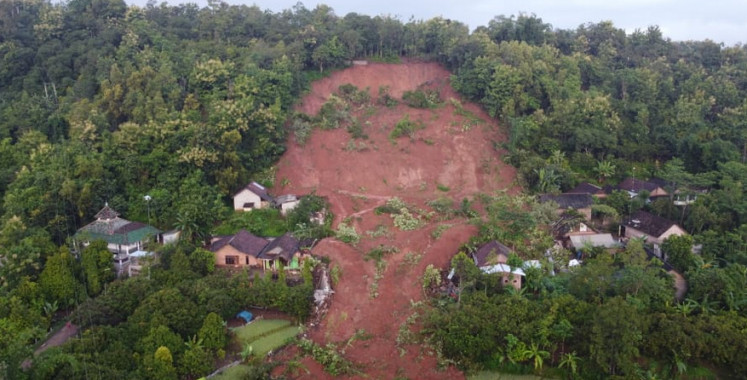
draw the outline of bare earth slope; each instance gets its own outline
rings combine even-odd
[[[465,197],[512,188],[515,171],[500,161],[500,152],[494,146],[506,137],[500,127],[475,105],[464,103],[461,113],[449,99],[460,99],[449,85],[449,73],[437,64],[412,62],[403,64],[372,64],[346,69],[314,83],[311,91],[297,110],[314,116],[326,100],[341,85],[349,83],[362,89],[368,87],[375,101],[380,86],[389,86],[391,95],[399,100],[405,90],[413,90],[424,83],[440,90],[444,105],[434,109],[415,109],[402,104],[392,108],[361,109],[355,115],[361,120],[368,139],[356,141],[357,149],[345,149],[352,137],[344,128],[324,131],[315,130],[304,147],[290,141],[288,149],[278,165],[274,192],[304,194],[314,191],[330,200],[337,224],[348,217],[361,235],[361,241],[355,248],[334,239],[323,240],[315,249],[316,254],[328,257],[343,270],[329,311],[319,326],[310,331],[311,338],[322,345],[328,342],[343,342],[361,329],[373,337],[357,340],[345,350],[345,357],[353,361],[366,378],[389,379],[399,376],[412,379],[456,379],[464,377],[456,368],[438,369],[435,358],[424,349],[416,345],[397,346],[398,328],[413,312],[410,302],[424,299],[420,279],[427,264],[445,267],[460,246],[477,232],[461,218],[438,223],[436,217],[424,227],[414,231],[400,231],[393,226],[390,215],[375,215],[373,209],[395,196],[418,208],[428,210],[425,202],[441,197],[453,198],[456,205]],[[413,138],[402,137],[393,142],[389,138],[390,131],[406,114],[413,121],[423,121],[425,128],[416,132]],[[376,281],[376,262],[364,260],[365,252],[381,244],[397,247],[399,252],[385,257],[386,267]],[[306,379],[329,378],[319,365],[307,358],[302,362],[310,372],[300,371],[299,376]],[[430,234],[440,224],[451,224],[438,240]],[[368,233],[378,228],[387,230],[385,236],[371,237]]]

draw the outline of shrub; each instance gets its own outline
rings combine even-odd
[[[393,215],[393,219],[394,225],[398,228],[403,231],[409,231],[417,229],[423,226],[423,222],[420,218],[415,216],[411,214],[407,208],[402,208],[399,214]]]
[[[411,121],[408,114],[398,121],[390,134],[390,139],[394,139],[398,138],[402,136],[407,136],[413,139],[415,131],[425,128],[424,124],[420,121],[415,122]]]
[[[360,237],[354,226],[349,226],[345,223],[340,223],[337,230],[335,235],[337,239],[343,242],[354,246],[357,245],[360,240]]]
[[[311,122],[307,116],[303,114],[296,114],[293,118],[289,126],[290,131],[292,131],[294,135],[297,144],[303,146],[306,142],[310,136],[312,131],[313,127]]]
[[[325,129],[335,129],[340,127],[342,123],[350,119],[349,104],[343,99],[333,94],[329,98],[322,106],[316,118],[316,120],[320,128]]]
[[[378,101],[377,99],[378,104],[383,105],[390,108],[395,107],[399,102],[389,94],[389,86],[379,86]]]
[[[384,245],[379,245],[379,246],[370,250],[365,256],[366,260],[373,259],[380,262],[385,255],[391,254],[399,252],[399,250],[397,247]]]
[[[303,338],[298,341],[298,347],[304,352],[311,355],[315,360],[323,366],[325,371],[334,376],[337,376],[355,373],[353,363],[346,359],[339,351],[334,343],[329,343],[323,347],[308,339]]]
[[[414,91],[408,91],[404,92],[402,99],[408,106],[416,108],[435,108],[441,105],[442,102],[439,91],[434,89],[425,89],[421,88]]]

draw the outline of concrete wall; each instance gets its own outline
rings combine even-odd
[[[280,205],[280,210],[282,215],[287,215],[287,213],[295,208],[300,202],[300,201],[296,200],[298,201],[287,202]]]
[[[215,257],[215,262],[217,266],[225,266],[242,267],[251,266],[256,267],[261,266],[260,261],[254,257],[250,255],[240,252],[230,245],[227,245],[214,253]],[[236,265],[230,265],[226,264],[226,256],[238,256],[238,261]]]
[[[244,204],[249,203],[254,203],[254,208],[262,208],[266,207],[267,203],[262,201],[260,197],[247,189],[244,189],[238,193],[234,197],[234,209],[238,211],[244,211]]]

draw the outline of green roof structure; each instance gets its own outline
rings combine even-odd
[[[119,213],[110,208],[107,204],[103,209],[96,214],[96,220],[78,230],[74,238],[80,241],[88,241],[103,240],[110,244],[125,245],[131,245],[155,236],[161,231],[152,226],[139,222],[133,222],[119,217]]]

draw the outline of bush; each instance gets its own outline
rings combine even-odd
[[[365,256],[366,260],[373,259],[378,262],[382,260],[385,255],[391,254],[399,252],[399,250],[397,247],[384,245],[379,245],[379,246],[370,250]]]
[[[304,145],[310,136],[313,126],[311,122],[308,117],[304,114],[296,114],[290,123],[289,128],[293,133],[296,141],[298,145]]]
[[[399,214],[393,215],[393,219],[394,225],[398,228],[403,231],[409,231],[414,230],[420,228],[424,224],[420,217],[417,217],[411,214],[407,208],[402,208]]]
[[[389,94],[389,86],[379,86],[378,101],[377,99],[378,104],[391,108],[391,107],[395,107],[399,102]]]
[[[390,134],[390,139],[394,139],[398,138],[402,136],[407,136],[413,138],[416,131],[425,128],[424,124],[420,121],[415,122],[411,121],[408,114],[398,121]]]
[[[442,102],[439,91],[434,89],[418,89],[414,91],[406,91],[403,95],[402,99],[408,106],[416,108],[435,108],[441,105]]]
[[[342,123],[350,119],[350,106],[345,100],[333,94],[329,98],[322,106],[316,118],[316,121],[319,127],[323,129],[336,129],[340,127]]]
[[[336,232],[335,235],[337,239],[343,242],[354,246],[357,245],[360,240],[360,237],[354,226],[349,226],[344,223],[340,223]]]

